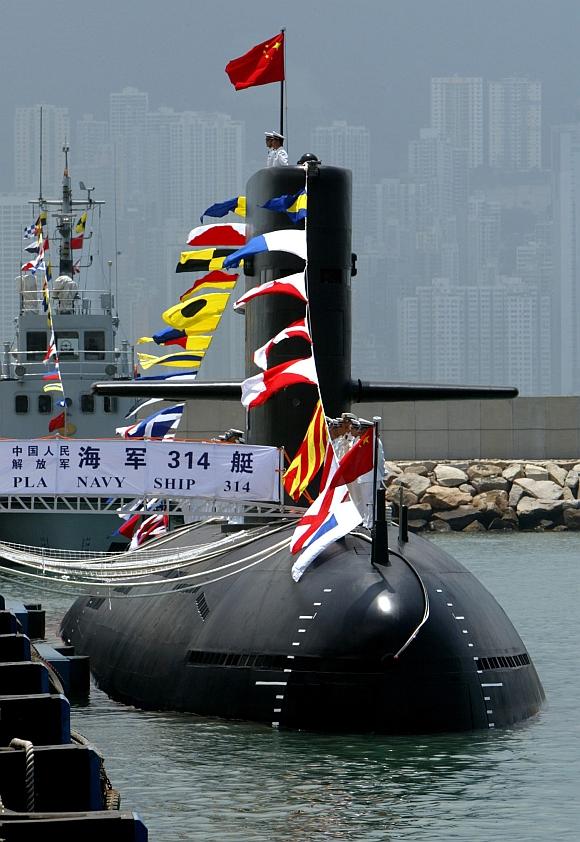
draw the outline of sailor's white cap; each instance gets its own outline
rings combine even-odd
[[[271,137],[273,137],[275,139],[284,140],[284,135],[276,131],[271,131],[273,132],[269,133]]]
[[[266,138],[270,138],[274,137],[274,132],[270,131],[265,131],[264,133]]]

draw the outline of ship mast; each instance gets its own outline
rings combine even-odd
[[[63,148],[65,156],[65,164],[62,185],[62,210],[58,217],[58,229],[61,239],[60,243],[59,262],[59,274],[73,277],[73,263],[71,242],[73,218],[71,183],[68,168],[68,157],[69,147],[65,140]]]

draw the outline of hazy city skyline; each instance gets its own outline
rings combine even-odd
[[[342,2],[295,3],[284,8],[250,0],[242,6],[220,1],[206,6],[175,0],[165,8],[148,2],[116,4],[109,0],[81,9],[71,0],[58,0],[49,7],[35,0],[25,4],[2,4],[3,25],[0,34],[0,62],[11,83],[4,88],[0,101],[5,117],[11,117],[16,107],[44,101],[68,107],[73,121],[89,111],[99,120],[108,117],[108,93],[131,85],[149,93],[151,111],[167,105],[177,110],[218,111],[247,122],[259,150],[262,131],[278,121],[278,98],[275,84],[235,93],[224,71],[226,62],[285,26],[287,31],[288,142],[298,157],[304,150],[313,127],[339,120],[366,126],[377,141],[370,168],[380,177],[398,172],[406,157],[406,141],[429,123],[429,79],[440,76],[479,76],[492,80],[521,75],[541,79],[544,87],[545,123],[568,122],[573,117],[579,95],[577,81],[580,62],[575,36],[576,4],[571,0],[549,4],[543,0],[513,0],[508,4],[493,0],[484,4],[476,0],[411,0],[405,3],[364,0],[355,7]],[[0,159],[4,175],[10,162],[10,118],[0,126]],[[2,190],[10,189],[3,176]]]
[[[515,0],[509,4],[465,2],[360,3],[356,10],[340,3],[296,4],[283,12],[250,0],[242,10],[220,2],[205,10],[176,0],[165,15],[155,6],[130,4],[114,10],[108,0],[77,19],[68,0],[53,4],[41,36],[33,26],[23,68],[2,98],[7,117],[0,126],[1,189],[11,232],[21,213],[20,201],[8,193],[36,192],[38,103],[47,104],[45,177],[54,191],[62,131],[70,142],[73,183],[83,179],[109,202],[101,261],[112,252],[111,205],[116,181],[121,317],[129,339],[150,331],[160,312],[180,290],[173,269],[186,232],[206,205],[243,191],[247,175],[264,164],[263,130],[278,125],[278,85],[235,93],[224,72],[226,62],[285,25],[287,29],[287,132],[291,161],[307,149],[318,153],[324,162],[353,169],[353,249],[359,256],[359,274],[352,284],[355,313],[364,329],[354,336],[354,367],[370,376],[502,383],[515,381],[526,393],[580,389],[575,369],[580,360],[580,338],[569,318],[580,295],[580,270],[574,255],[577,183],[580,179],[580,131],[576,125],[578,59],[568,32],[574,6],[561,0],[558,15],[543,2]],[[228,318],[221,337],[222,359],[208,354],[204,373],[239,376],[242,320]],[[70,71],[57,80],[55,62],[38,63],[43,39],[70,55]],[[35,12],[36,0],[26,8],[6,10],[3,62],[15,51],[5,34]],[[143,288],[149,289],[149,309],[131,306]],[[548,59],[539,45],[551,36],[558,48]],[[10,271],[0,266],[2,287],[7,287]],[[11,311],[7,301],[2,312],[4,331]]]

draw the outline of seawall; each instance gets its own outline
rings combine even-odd
[[[450,531],[477,532],[503,530],[580,530],[580,461],[568,460],[563,461],[483,460],[468,462],[459,460],[440,462],[423,460],[416,462],[386,462],[387,476],[387,498],[397,519],[401,502],[408,507],[409,528],[415,531],[445,532]]]

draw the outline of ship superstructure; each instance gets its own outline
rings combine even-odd
[[[0,436],[5,439],[31,440],[45,437],[112,438],[134,401],[127,397],[94,396],[90,386],[95,380],[116,381],[131,379],[133,369],[132,350],[128,341],[119,340],[116,304],[109,278],[91,287],[86,279],[96,274],[91,255],[76,259],[77,254],[86,255],[90,243],[89,218],[105,203],[92,199],[90,187],[84,200],[73,200],[68,164],[68,148],[65,144],[62,195],[59,199],[38,198],[33,204],[33,215],[37,217],[29,232],[34,238],[23,253],[23,265],[16,281],[19,292],[19,307],[14,341],[4,341],[0,357]],[[118,524],[113,507],[108,515],[88,518],[81,515],[103,511],[102,501],[77,499],[63,500],[16,496],[0,499],[0,536],[2,540],[25,544],[83,549],[108,549],[110,534]],[[66,510],[78,513],[64,524],[58,514]],[[58,252],[57,269],[51,266],[50,254]]]

